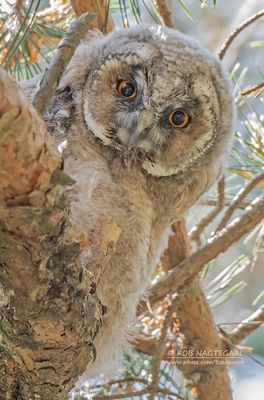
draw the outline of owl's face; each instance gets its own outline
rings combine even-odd
[[[86,126],[104,145],[113,147],[124,157],[134,157],[140,155],[143,169],[153,176],[166,176],[179,173],[208,155],[217,143],[227,144],[232,123],[232,99],[228,81],[218,60],[193,40],[175,31],[166,28],[145,26],[112,33],[108,36],[82,46],[78,49],[76,56],[80,63],[90,58],[86,73],[87,78],[83,86],[82,101],[82,111]]]

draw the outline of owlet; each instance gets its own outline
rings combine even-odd
[[[64,151],[64,170],[75,182],[69,192],[71,220],[79,230],[91,235],[102,219],[111,217],[121,230],[114,254],[100,275],[97,286],[98,297],[107,308],[101,328],[95,340],[97,355],[96,361],[88,366],[86,376],[93,377],[102,373],[111,374],[122,361],[122,355],[127,346],[129,328],[134,324],[136,307],[149,283],[160,256],[167,244],[171,224],[181,217],[194,203],[221,175],[232,136],[233,103],[230,83],[219,60],[194,40],[174,30],[159,26],[140,25],[126,30],[116,31],[104,37],[95,37],[79,46],[65,72],[45,117],[51,133],[61,140],[67,139],[67,145]],[[87,269],[94,255],[91,249],[82,253],[82,262]]]

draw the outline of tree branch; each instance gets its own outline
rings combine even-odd
[[[230,34],[221,47],[218,53],[218,55],[221,61],[224,57],[226,52],[234,40],[239,34],[241,32],[247,27],[255,21],[261,17],[264,16],[264,10],[262,10],[260,11],[249,18],[243,22]]]
[[[220,329],[219,337],[223,342],[223,346],[224,348],[227,342],[229,348],[231,345],[235,346],[240,344],[245,338],[253,332],[260,326],[264,323],[264,304],[251,315],[236,326],[232,331],[228,333],[221,328]],[[141,333],[141,334],[137,336],[132,339],[131,343],[137,351],[150,356],[155,356],[155,349],[159,340],[154,336]],[[163,355],[163,360],[166,361],[171,360],[171,356],[175,348],[173,345],[175,341],[168,340],[166,346],[166,350]]]
[[[241,96],[245,96],[252,95],[250,94],[257,92],[255,91],[259,91],[264,90],[264,82],[261,83],[253,86],[250,86],[246,88],[242,91],[240,93]]]
[[[161,16],[165,26],[172,28],[174,27],[173,21],[172,17],[171,12],[167,3],[167,0],[157,0],[156,2],[158,9],[159,13]]]
[[[93,396],[93,400],[109,400],[129,398],[137,397],[149,394],[150,390],[150,389],[149,385],[147,388],[137,391],[128,393],[124,393],[107,395],[99,395]],[[158,393],[168,396],[178,398],[176,399],[184,400],[184,398],[176,393],[172,392],[169,390],[164,388],[158,387],[157,392]]]
[[[218,200],[210,199],[206,199],[208,200],[204,200],[199,203],[198,204],[202,206],[207,206],[212,207],[217,205],[218,204]],[[240,209],[244,210],[246,207],[250,206],[250,202],[248,201],[242,201],[239,206],[239,210]],[[229,207],[232,203],[232,201],[229,201],[225,200],[225,206]]]
[[[173,308],[175,311],[173,320],[170,326],[170,335],[174,339],[168,339],[165,348],[166,348],[161,357],[166,357],[168,361],[175,363],[186,379],[189,383],[189,389],[196,400],[211,400],[216,399],[228,400],[230,397],[230,390],[228,376],[225,366],[214,367],[209,365],[205,368],[200,365],[200,380],[192,378],[197,375],[197,365],[190,363],[191,364],[180,362],[183,360],[177,358],[177,350],[182,350],[193,351],[194,355],[198,351],[204,351],[212,349],[216,350],[221,349],[222,343],[215,326],[211,312],[206,299],[200,286],[199,279],[197,278],[183,286],[178,293]],[[191,244],[188,237],[184,221],[180,221],[173,225],[174,234],[170,237],[168,249],[166,251],[166,270],[169,270],[191,255]],[[144,351],[148,350],[153,356],[155,361],[155,352],[158,345],[158,339],[144,336],[146,335],[134,338],[134,345]],[[170,299],[159,307],[158,316],[163,315],[165,305],[170,303]],[[155,327],[155,313],[153,317]]]
[[[263,324],[264,320],[264,305],[260,306],[255,312],[236,326],[228,335],[228,337],[233,344],[238,344],[243,341],[246,337],[261,325]]]
[[[150,290],[150,294],[148,301],[152,307],[169,293],[174,293],[195,277],[200,272],[204,265],[216,257],[221,253],[225,251],[234,243],[244,235],[252,230],[256,225],[260,223],[264,215],[264,198],[260,197],[255,201],[245,210],[249,210],[240,218],[238,218],[231,223],[225,230],[221,231],[204,246],[182,262],[162,278]],[[139,306],[138,311],[139,315],[148,309],[147,308],[146,303],[142,301]]]
[[[182,260],[191,255],[192,251],[190,240],[189,240],[185,223],[184,218],[172,224],[172,230],[173,234],[169,237],[168,246],[161,257],[161,262],[162,268],[164,272],[168,272],[168,270],[171,270],[174,266],[179,264]]]
[[[221,211],[224,208],[225,204],[225,191],[224,193],[225,184],[224,175],[221,180],[218,183],[218,197],[216,206],[206,217],[201,220],[197,226],[193,227],[190,233],[190,239],[196,241],[197,245],[201,244],[200,236],[201,234],[204,230],[214,219]]]
[[[140,383],[146,386],[145,388],[140,390],[136,390],[132,392],[128,392],[123,389],[121,393],[114,394],[108,395],[102,395],[100,394],[93,396],[93,400],[105,400],[120,399],[146,395],[151,394],[152,388],[152,384],[147,379],[130,377],[130,376],[125,378],[114,380],[107,382],[107,388],[108,390],[114,385],[121,385],[137,383]],[[159,393],[180,399],[185,400],[181,396],[167,389],[157,386],[155,389],[155,393]],[[91,386],[91,390],[100,388],[101,386],[105,390],[106,388],[104,384],[99,385],[95,385]]]
[[[176,297],[171,304],[167,310],[161,331],[160,336],[156,344],[155,352],[153,362],[151,374],[152,378],[150,386],[149,400],[155,400],[155,396],[157,392],[159,386],[160,366],[166,347],[167,337],[167,333],[169,326],[171,322],[172,315],[176,307],[178,302],[178,298]]]
[[[264,172],[262,172],[254,177],[249,183],[242,188],[241,188],[237,194],[234,198],[232,203],[227,210],[221,221],[217,227],[215,231],[215,233],[216,233],[223,229],[228,221],[231,217],[235,211],[237,209],[238,209],[241,203],[248,194],[260,183],[264,180]]]
[[[145,389],[128,392],[122,390],[122,393],[113,394],[109,395],[102,395],[100,394],[93,396],[93,400],[109,400],[127,398],[145,395],[149,394],[151,390],[151,386],[146,379],[130,377],[127,377],[122,379],[109,381],[107,384],[107,388],[110,389],[112,385],[119,384],[117,385],[136,383],[140,383],[146,385]],[[155,393],[159,393],[173,397],[178,399],[185,400],[179,395],[169,390],[158,386]],[[91,389],[98,388],[98,386],[91,386]],[[105,385],[102,384],[103,388],[105,391]]]
[[[52,141],[48,139],[44,122],[40,119],[35,110],[25,99],[22,92],[10,78],[4,70],[0,68],[0,143],[1,147],[0,182],[0,201],[5,200],[18,198],[26,204],[34,201],[30,195],[34,190],[41,189],[48,186],[51,176],[60,164],[60,160],[57,155],[51,154],[47,148],[48,143]]]
[[[40,86],[32,101],[35,108],[42,115],[44,112],[54,94],[60,79],[76,48],[87,32],[90,26],[90,22],[94,19],[94,15],[90,15],[87,13],[82,15],[72,23],[69,29],[58,46],[58,50],[52,60],[49,67],[44,74],[40,83]]]

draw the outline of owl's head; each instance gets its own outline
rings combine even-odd
[[[85,125],[87,133],[94,135],[102,144],[113,147],[123,158],[138,155],[142,162],[142,168],[149,174],[156,176],[167,176],[177,174],[197,165],[204,160],[222,156],[230,143],[233,115],[233,104],[230,84],[218,59],[194,40],[176,31],[161,26],[138,26],[126,30],[113,32],[105,37],[96,38],[79,46],[62,79],[56,95],[48,113],[51,130],[57,133],[69,128],[72,120],[77,120]]]

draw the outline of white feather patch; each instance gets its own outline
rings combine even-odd
[[[107,131],[105,127],[101,124],[98,122],[94,120],[90,113],[86,110],[85,111],[85,121],[87,125],[88,129],[90,129],[96,137],[100,138],[102,141],[104,145],[109,145],[112,143],[112,139],[109,138],[105,135],[107,135]]]

